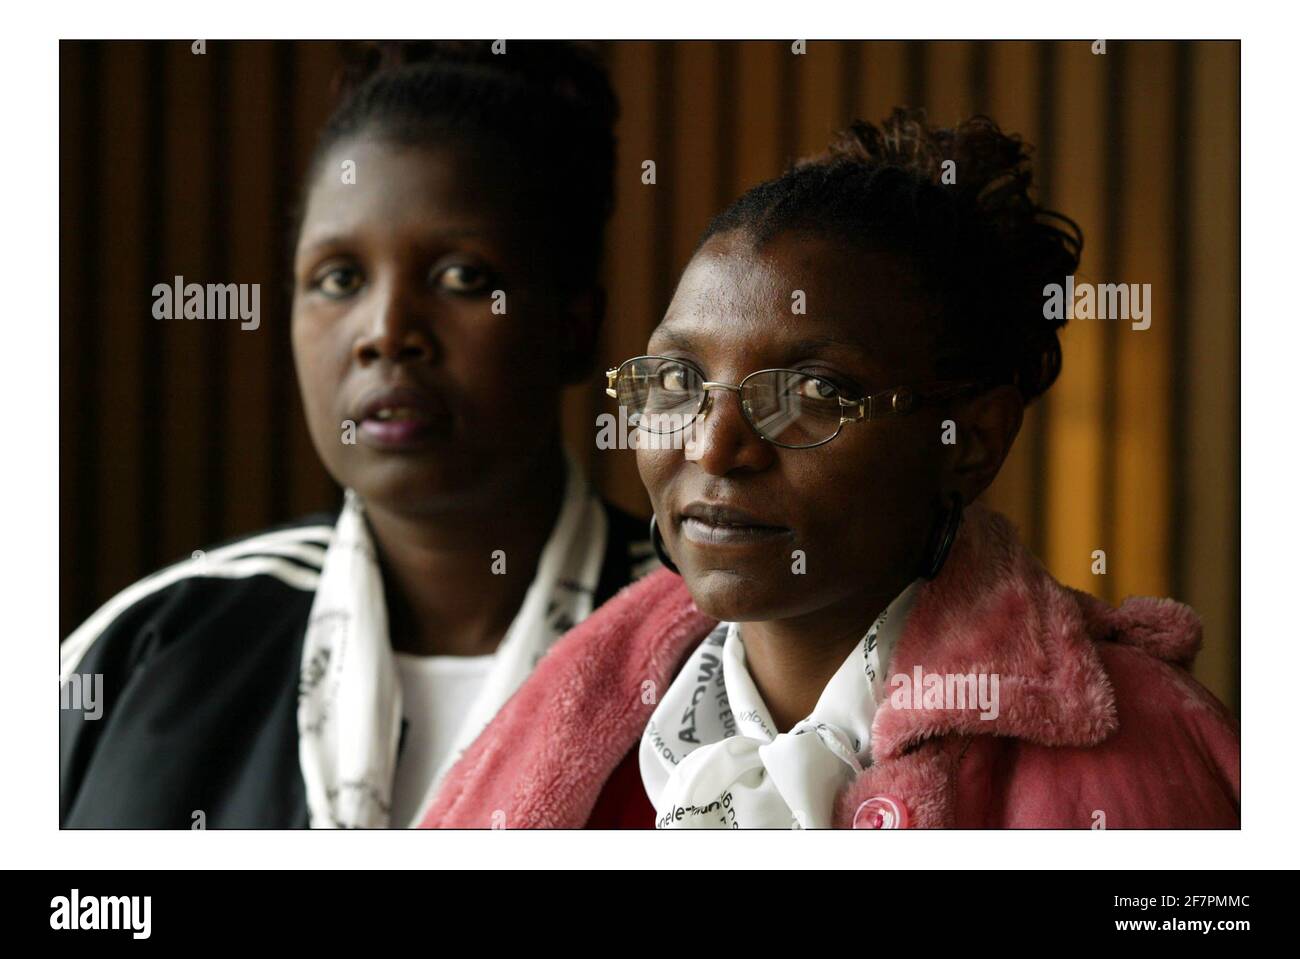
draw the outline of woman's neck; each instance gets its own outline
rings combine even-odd
[[[536,468],[518,471],[510,489],[503,490],[493,503],[435,516],[391,512],[381,505],[367,504],[366,511],[381,562],[392,646],[395,650],[420,655],[486,655],[496,650],[515,616],[534,577],[542,551],[557,520],[564,499],[565,467],[562,452],[556,447]],[[505,572],[493,561],[502,557]]]
[[[741,624],[747,670],[780,733],[786,732],[812,712],[829,682],[879,616],[908,584],[904,582],[882,589],[865,589],[831,605],[806,614],[777,620],[745,622]]]

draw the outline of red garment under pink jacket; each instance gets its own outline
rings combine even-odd
[[[1228,711],[1187,672],[1201,642],[1200,620],[1189,607],[1168,599],[1130,598],[1117,608],[1056,582],[1022,545],[1005,516],[971,506],[941,574],[923,586],[896,645],[887,673],[998,674],[1001,710],[995,719],[980,719],[978,709],[902,708],[880,703],[872,728],[873,763],[843,789],[835,804],[836,826],[882,826],[996,828],[1237,828],[1239,824],[1239,731]],[[661,571],[625,589],[557,643],[450,773],[421,823],[426,827],[568,828],[651,825],[649,800],[637,787],[636,746],[658,699],[686,658],[717,623],[696,608],[680,576]]]

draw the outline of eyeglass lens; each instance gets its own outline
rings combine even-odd
[[[795,371],[771,370],[752,375],[743,382],[740,397],[744,416],[764,438],[783,445],[799,447],[819,444],[834,436],[839,428],[842,413],[838,392],[833,384],[819,377]],[[628,409],[629,424],[656,434],[671,433],[689,426],[699,414],[705,401],[704,379],[694,367],[666,359],[646,358],[625,364],[617,380],[618,401]]]

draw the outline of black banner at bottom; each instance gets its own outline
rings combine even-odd
[[[342,871],[46,871],[9,873],[4,911],[8,931],[94,946],[146,942],[203,946],[286,943],[336,948],[352,941],[378,946],[401,934],[446,941],[486,931],[532,935],[553,949],[567,933],[580,948],[625,921],[628,933],[643,928],[648,917],[661,933],[734,911],[750,914],[757,928],[807,921],[815,943],[834,914],[862,931],[886,925],[918,934],[925,945],[989,945],[1024,932],[1046,932],[1058,943],[1101,940],[1185,946],[1194,940],[1227,949],[1260,932],[1279,934],[1288,926],[1279,917],[1293,879],[1291,872],[1201,871],[911,871],[884,869],[755,877],[750,871],[632,872],[593,876],[574,869],[540,883],[535,871],[506,872]]]

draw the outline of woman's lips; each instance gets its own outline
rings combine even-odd
[[[681,512],[680,531],[688,541],[698,545],[713,547],[758,545],[790,536],[791,529],[767,521],[749,512],[720,504],[694,503]]]
[[[385,421],[372,418],[363,420],[360,426],[360,435],[370,445],[385,449],[408,449],[419,445],[431,435],[431,424],[426,420],[416,417],[403,417]]]
[[[368,393],[358,405],[356,416],[361,441],[371,447],[388,451],[418,450],[449,431],[450,417],[446,407],[437,396],[424,390],[408,387],[384,387]]]

